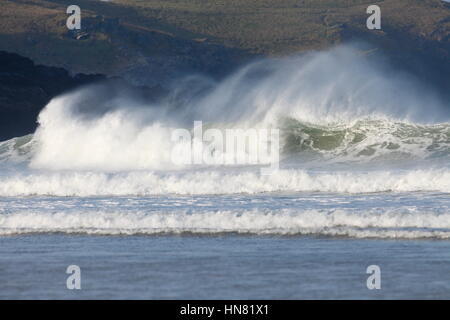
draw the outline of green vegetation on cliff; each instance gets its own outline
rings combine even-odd
[[[109,1],[87,0],[0,0],[0,49],[15,52],[31,58],[38,63],[63,67],[73,72],[87,72],[117,74],[130,69],[148,64],[148,58],[154,58],[157,65],[160,58],[169,58],[173,61],[204,71],[224,68],[244,60],[249,54],[272,55],[276,56],[323,48],[352,39],[364,39],[393,52],[401,51],[427,55],[443,61],[450,59],[450,5],[438,0],[222,0],[115,0]],[[68,32],[65,23],[67,18],[66,9],[69,4],[78,4],[82,11],[82,29],[90,34],[86,40],[76,40]],[[369,31],[366,27],[366,7],[371,4],[378,4],[382,10],[382,31]]]

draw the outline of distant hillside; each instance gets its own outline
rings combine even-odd
[[[38,63],[63,67],[72,72],[99,73],[110,75],[124,75],[134,83],[151,82],[154,77],[163,82],[181,72],[192,70],[213,74],[223,74],[256,55],[273,55],[278,56],[327,47],[353,39],[363,39],[372,43],[374,49],[382,49],[401,62],[410,66],[416,66],[418,61],[433,60],[432,66],[425,66],[422,70],[433,68],[438,64],[448,73],[450,67],[443,66],[450,60],[450,5],[440,0],[211,0],[114,0],[110,1],[90,0],[0,0],[0,49],[16,52],[32,59]],[[88,37],[79,41],[65,27],[67,5],[76,3],[82,10],[82,31],[88,33]],[[378,4],[382,9],[382,31],[371,31],[366,29],[366,7],[371,4]]]

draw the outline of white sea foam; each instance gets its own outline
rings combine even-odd
[[[0,235],[7,235],[33,233],[74,233],[108,235],[123,235],[142,234],[149,235],[165,233],[192,233],[203,234],[232,233],[268,235],[312,235],[345,236],[363,238],[435,238],[446,239],[450,238],[450,213],[417,212],[415,209],[401,208],[390,210],[374,209],[365,211],[336,209],[324,210],[281,209],[276,211],[266,210],[210,211],[193,213],[189,211],[161,212],[137,212],[129,213],[92,211],[88,212],[18,212],[0,215]]]
[[[320,172],[290,169],[278,171],[271,175],[265,176],[260,175],[258,171],[235,171],[215,170],[180,172],[162,172],[142,171],[123,173],[75,172],[41,172],[15,173],[1,177],[0,184],[0,196],[15,196],[48,195],[58,196],[149,195],[182,194],[180,195],[257,193],[278,192],[325,192],[348,193],[397,192],[431,191],[450,192],[450,170],[444,169],[422,169],[398,171],[376,171],[358,172],[346,171]]]
[[[430,91],[414,80],[366,57],[357,48],[341,47],[331,51],[284,59],[265,60],[251,64],[219,83],[200,77],[189,77],[175,84],[167,98],[151,105],[114,88],[99,86],[90,87],[53,99],[39,115],[39,127],[34,135],[0,143],[0,235],[49,232],[100,234],[214,233],[231,232],[257,234],[310,235],[392,238],[450,238],[450,216],[443,200],[422,206],[431,192],[438,192],[443,199],[450,190],[450,168],[446,160],[450,155],[449,109]],[[281,169],[268,176],[260,175],[259,166],[176,166],[171,160],[171,131],[176,128],[191,128],[195,120],[201,120],[208,128],[280,128],[283,141]],[[136,203],[130,212],[120,200],[114,207],[94,198],[88,207],[58,207],[59,197],[73,196],[79,201],[84,197],[104,197],[113,203],[119,196],[156,196],[155,204]],[[266,199],[279,194],[315,193],[325,193],[326,210],[319,202],[307,206],[301,202],[286,204],[282,198],[277,198],[266,207],[255,203],[256,194]],[[182,203],[183,208],[162,204],[169,195],[204,195],[212,205],[206,209],[198,203]],[[416,207],[397,199],[389,204],[382,202],[395,193],[420,191],[426,194]],[[364,201],[351,201],[360,193],[383,193],[380,200],[372,206]],[[239,195],[244,198],[233,208],[220,204],[217,195]],[[353,208],[342,208],[340,202],[335,202],[336,194],[346,197],[343,202],[352,204]],[[46,195],[53,206],[37,200]],[[10,202],[17,198],[18,206]]]

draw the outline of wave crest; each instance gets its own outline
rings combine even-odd
[[[0,196],[33,196],[37,195],[66,196],[120,196],[135,195],[140,196],[177,194],[186,195],[238,194],[243,193],[251,194],[277,192],[323,192],[356,194],[360,193],[433,191],[450,193],[450,169],[423,169],[390,171],[382,170],[376,170],[363,172],[334,171],[326,172],[289,169],[280,170],[269,176],[261,176],[258,170],[249,171],[209,170],[182,172],[165,172],[141,171],[122,173],[79,172],[37,172],[3,175],[0,184]]]
[[[0,235],[30,234],[37,233],[66,233],[108,235],[140,235],[177,234],[189,233],[194,234],[216,234],[225,233],[271,235],[311,235],[340,236],[362,238],[427,238],[450,239],[450,215],[430,212],[419,212],[406,208],[388,210],[372,209],[364,212],[339,209],[327,210],[308,210],[282,209],[275,211],[268,210],[214,211],[195,213],[183,211],[173,212],[130,213],[82,212],[67,212],[47,213],[19,212],[0,215]]]
[[[403,153],[421,157],[448,153],[449,140],[448,123],[450,110],[436,96],[433,92],[418,81],[362,54],[359,48],[342,46],[326,52],[319,52],[283,59],[267,59],[250,64],[218,83],[202,77],[192,76],[176,82],[168,95],[160,100],[148,103],[113,85],[96,85],[53,99],[39,115],[39,126],[33,138],[35,146],[31,157],[31,166],[38,169],[129,170],[174,168],[171,159],[172,144],[170,134],[174,128],[192,128],[193,122],[199,120],[214,128],[280,128],[284,132],[286,152],[315,151],[332,156],[364,159],[377,157],[388,152],[396,154]],[[442,125],[431,124],[444,121]]]

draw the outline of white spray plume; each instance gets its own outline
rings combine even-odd
[[[39,127],[34,138],[38,147],[30,165],[35,168],[120,170],[141,169],[165,169],[171,167],[170,156],[172,145],[169,134],[173,128],[190,127],[196,119],[212,125],[245,128],[261,128],[277,126],[279,118],[291,118],[302,122],[322,125],[337,124],[351,125],[357,120],[366,118],[417,123],[446,122],[449,118],[448,111],[430,90],[424,90],[420,83],[404,74],[394,72],[387,65],[373,61],[356,48],[348,46],[342,46],[325,52],[318,52],[282,59],[268,59],[250,64],[217,84],[202,77],[192,76],[178,82],[166,100],[154,105],[148,105],[126,93],[97,86],[90,87],[53,99],[39,115]]]

